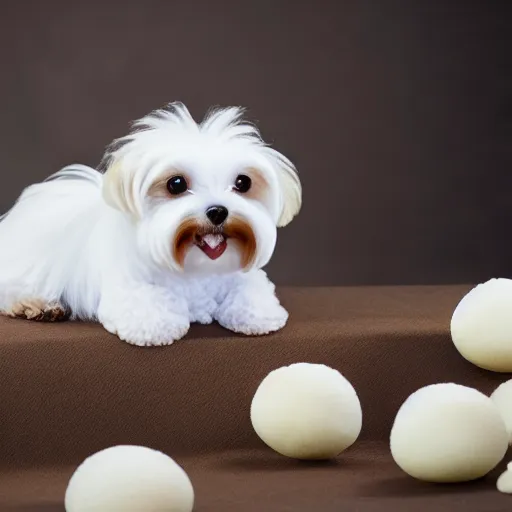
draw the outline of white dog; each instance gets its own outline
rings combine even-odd
[[[286,157],[264,144],[256,128],[242,120],[240,108],[217,109],[197,125],[184,105],[174,103],[135,122],[131,133],[115,141],[107,150],[100,171],[81,165],[66,167],[43,182],[26,188],[15,205],[0,221],[0,311],[6,315],[34,320],[52,321],[69,318],[98,320],[108,330],[127,342],[138,345],[165,345],[179,339],[187,333],[191,322],[207,324],[215,320],[230,330],[249,335],[266,334],[284,327],[289,315],[275,296],[274,286],[261,269],[267,264],[275,248],[276,228],[288,224],[299,211],[301,204],[301,186],[294,166]]]

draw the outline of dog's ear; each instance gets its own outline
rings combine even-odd
[[[103,197],[106,203],[120,211],[136,218],[140,218],[141,214],[141,207],[138,195],[135,191],[134,175],[123,167],[122,160],[114,159],[107,168],[104,174],[103,189]]]
[[[295,216],[299,213],[302,203],[302,187],[296,170],[293,164],[287,158],[279,158],[277,169],[277,173],[281,191],[282,204],[281,211],[276,227],[283,227],[290,223]]]

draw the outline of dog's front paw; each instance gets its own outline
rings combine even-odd
[[[235,332],[251,336],[265,335],[279,330],[286,325],[288,318],[288,313],[279,303],[276,298],[271,298],[275,300],[263,300],[257,303],[254,301],[234,300],[222,305],[218,311],[216,317],[219,324],[228,329]]]
[[[149,293],[137,295],[137,301],[133,303],[128,295],[123,298],[118,297],[118,301],[110,301],[101,305],[98,314],[98,319],[107,331],[118,336],[122,340],[134,345],[143,346],[157,346],[168,345],[180,339],[188,332],[190,325],[188,315],[181,313],[175,313],[172,308],[173,304],[163,296],[158,298],[154,292],[152,297]]]
[[[169,345],[185,336],[189,329],[190,324],[187,317],[168,313],[163,317],[157,315],[134,313],[128,310],[125,314],[115,315],[102,315],[99,319],[104,328],[111,333],[116,335],[122,340],[130,344],[141,346],[158,346]]]

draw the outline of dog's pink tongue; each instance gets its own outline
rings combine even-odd
[[[214,260],[218,258],[223,254],[227,247],[227,245],[225,237],[221,235],[216,235],[210,234],[204,236],[202,240],[203,242],[201,248],[206,255],[211,259]]]

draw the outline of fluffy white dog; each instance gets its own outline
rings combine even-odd
[[[41,183],[26,188],[15,205],[0,221],[0,311],[6,315],[34,320],[54,321],[69,318],[98,320],[108,330],[127,342],[138,345],[165,345],[179,339],[187,333],[191,322],[209,323],[215,320],[228,329],[249,335],[266,334],[284,327],[288,315],[275,296],[274,287],[262,269],[270,259],[276,244],[276,228],[288,224],[299,211],[301,204],[301,186],[294,166],[287,158],[264,143],[255,127],[242,120],[242,110],[238,108],[216,109],[198,125],[183,104],[174,103],[135,122],[132,131],[108,147],[99,171],[82,165],[68,166]]]

